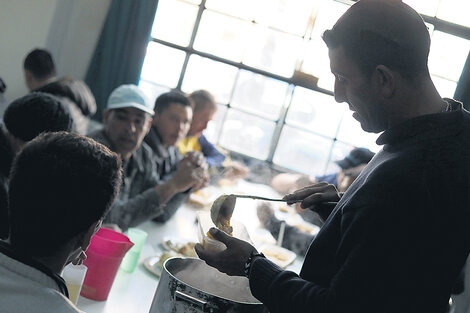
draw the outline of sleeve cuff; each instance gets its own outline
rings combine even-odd
[[[264,303],[269,296],[270,292],[269,292],[271,284],[279,273],[284,272],[281,268],[272,262],[265,258],[256,258],[253,262],[251,266],[250,273],[249,277],[250,289],[253,295],[259,300]]]

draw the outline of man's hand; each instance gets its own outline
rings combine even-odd
[[[322,218],[326,220],[329,215],[334,207],[330,205],[328,206],[324,204],[327,202],[338,202],[340,198],[338,191],[334,185],[329,184],[325,182],[320,182],[303,188],[285,196],[283,199],[288,200],[287,203],[292,204],[294,203],[289,201],[302,200],[300,205],[302,209],[310,209],[318,213]]]
[[[203,183],[204,177],[208,176],[207,172],[207,168],[196,165],[191,158],[185,158],[178,163],[177,170],[169,181],[174,187],[176,192],[181,192],[186,190],[196,185]]]
[[[204,156],[201,152],[197,151],[190,151],[185,154],[183,159],[187,159],[191,161],[194,165],[196,167],[202,167],[207,169],[209,167],[208,166],[205,160]]]
[[[197,175],[197,183],[193,185],[192,190],[195,191],[205,187],[209,184],[210,176],[207,168],[204,168],[203,171],[200,171],[197,173],[194,174]]]
[[[257,250],[247,242],[230,236],[223,232],[215,228],[211,228],[209,232],[216,240],[222,241],[227,246],[226,250],[219,252],[205,251],[201,244],[196,244],[195,249],[199,257],[209,265],[217,269],[221,272],[225,273],[231,276],[244,276],[244,266],[252,252],[257,254]]]

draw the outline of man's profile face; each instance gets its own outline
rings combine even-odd
[[[113,146],[117,153],[118,153],[125,159],[140,147],[142,141],[150,129],[151,122],[151,118],[149,114],[136,108],[128,107],[130,108],[123,108],[104,111],[103,119],[105,127],[105,131]]]
[[[365,131],[377,133],[386,129],[386,117],[384,113],[381,109],[381,105],[378,100],[374,86],[370,78],[366,77],[360,70],[358,66],[351,61],[345,54],[342,46],[329,50],[330,64],[331,70],[335,77],[334,93],[336,102],[345,102],[349,105],[349,109],[353,112],[353,117],[360,122],[361,126]]]
[[[207,128],[208,122],[212,120],[213,119],[216,112],[212,105],[208,105],[202,109],[199,110],[194,112],[193,118],[191,124],[188,134],[188,135],[193,136],[200,136],[205,129]]]
[[[174,146],[187,135],[192,119],[192,108],[178,103],[172,103],[162,112],[158,113],[156,112],[154,117],[153,124],[156,128],[162,140],[163,144],[167,147]]]

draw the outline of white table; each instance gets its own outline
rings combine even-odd
[[[138,266],[132,274],[119,270],[106,301],[95,301],[80,296],[78,302],[78,308],[88,313],[118,313],[122,312],[143,313],[148,313],[158,284],[158,278],[143,267],[142,262],[145,258],[155,255],[163,251],[160,245],[164,237],[168,236],[182,238],[197,242],[196,212],[200,210],[185,203],[170,220],[163,224],[147,222],[137,227],[149,233],[140,257]],[[255,244],[261,244],[261,240],[267,240],[266,231],[259,228],[259,221],[256,215],[256,201],[249,199],[238,199],[233,218],[242,221],[248,229],[251,238]],[[280,196],[267,186],[241,181],[235,186],[216,188],[221,193],[248,193],[263,196]],[[302,261],[299,257],[288,269],[299,272]]]

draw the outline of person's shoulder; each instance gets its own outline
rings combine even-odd
[[[149,131],[147,135],[144,138],[143,143],[145,143],[152,151],[156,151],[158,146],[161,145],[160,141],[156,132],[153,126],[152,126]]]
[[[87,134],[87,137],[91,138],[99,142],[100,143],[105,145],[109,147],[110,142],[109,141],[105,133],[104,128],[100,128],[100,129],[95,130]]]
[[[51,289],[46,289],[45,292],[44,300],[50,310],[46,312],[68,313],[82,313],[71,301],[61,294],[55,290]]]
[[[143,141],[140,146],[136,151],[135,154],[141,159],[144,164],[149,164],[154,162],[155,160],[156,155],[155,154],[151,147],[145,142]]]
[[[38,288],[38,286],[31,286],[22,290],[21,294],[9,294],[7,299],[3,299],[0,295],[0,300],[2,304],[2,308],[1,312],[26,312],[47,313],[51,312],[62,313],[81,313],[81,311],[67,298],[56,290],[49,288]],[[17,287],[16,285],[11,288]]]

